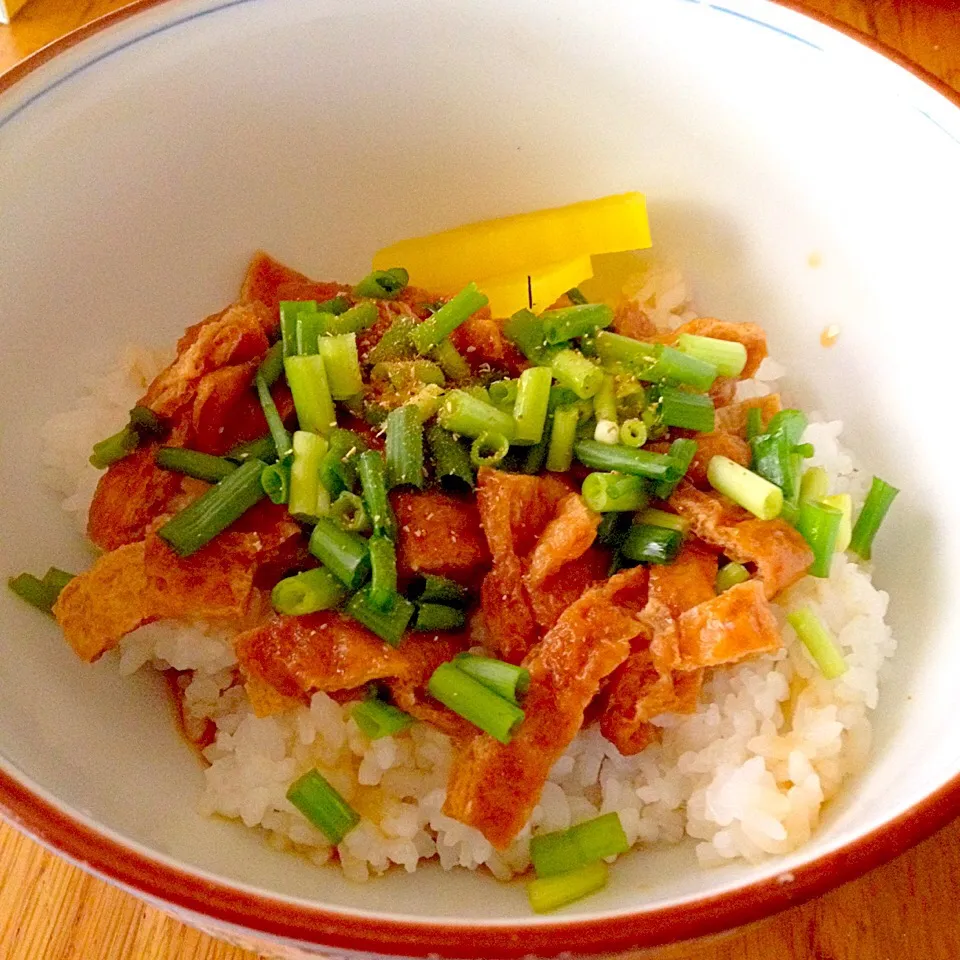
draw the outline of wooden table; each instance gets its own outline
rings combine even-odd
[[[699,960],[960,960],[960,914],[956,908],[960,885],[960,819],[929,840],[888,865],[825,896],[710,944],[669,951],[670,957]],[[48,853],[13,830],[0,823],[0,960],[255,960],[254,956],[191,930]],[[960,91],[960,2],[956,0],[796,0],[796,5],[833,16],[892,47]],[[123,5],[122,0],[34,0],[9,27],[0,27],[0,72],[67,31]]]

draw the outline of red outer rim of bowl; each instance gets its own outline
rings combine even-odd
[[[521,958],[533,955],[549,957],[566,951],[585,956],[655,946],[711,935],[769,916],[855,878],[902,853],[960,815],[960,774],[899,816],[845,846],[797,868],[789,874],[755,882],[732,892],[639,914],[591,920],[498,926],[438,924],[356,917],[245,892],[153,860],[93,830],[0,770],[0,806],[15,825],[86,867],[130,889],[193,913],[261,933],[329,948],[412,956]],[[88,24],[45,47],[0,76],[1,94],[45,63],[89,37],[124,20],[174,0],[140,0]],[[774,0],[780,5],[808,16],[859,41],[909,71],[960,107],[960,93],[889,47],[828,16],[804,9],[796,0]]]

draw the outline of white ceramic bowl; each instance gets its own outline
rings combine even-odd
[[[114,664],[82,665],[68,650],[51,623],[0,592],[0,801],[11,820],[77,861],[224,937],[271,942],[275,954],[297,945],[394,954],[466,956],[609,952],[715,931],[794,903],[873,865],[944,821],[960,802],[960,743],[954,735],[960,616],[960,498],[947,460],[956,402],[960,109],[914,76],[846,36],[764,0],[554,0],[550,3],[485,0],[170,0],[141,3],[60,43],[0,82],[0,394],[2,401],[0,540],[3,572],[83,564],[88,555],[40,482],[38,428],[76,395],[90,347],[129,338],[160,344],[232,299],[248,255],[259,245],[316,277],[357,277],[374,249],[398,238],[474,220],[632,189],[647,192],[656,244],[685,268],[701,305],[722,318],[762,321],[806,402],[847,420],[850,440],[872,468],[904,489],[883,536],[876,579],[892,593],[891,619],[901,647],[885,677],[870,769],[830,804],[813,840],[789,857],[701,872],[689,848],[645,850],[619,861],[607,891],[551,917],[531,917],[521,885],[429,869],[360,886],[268,848],[254,832],[195,813],[202,770],[175,728],[162,684],[154,678],[119,679]],[[834,350],[820,349],[819,332],[834,322],[843,330]]]

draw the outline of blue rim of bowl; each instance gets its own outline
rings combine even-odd
[[[156,859],[93,828],[33,790],[0,766],[0,810],[11,824],[78,865],[134,893],[184,912],[184,920],[209,921],[303,945],[398,956],[521,958],[562,954],[595,955],[654,947],[716,935],[805,902],[886,863],[960,816],[960,773],[912,807],[868,833],[809,862],[782,873],[715,895],[647,911],[592,918],[494,924],[395,920],[333,910],[253,892]],[[8,91],[46,63],[102,31],[177,0],[138,0],[55,40],[0,76],[0,95]],[[960,93],[895,50],[833,18],[804,8],[797,0],[771,0],[775,4],[805,16],[855,40],[906,70],[960,109]],[[755,22],[815,47],[801,37],[708,0],[688,0]],[[958,139],[927,114],[952,140]],[[227,0],[231,7],[251,0]]]

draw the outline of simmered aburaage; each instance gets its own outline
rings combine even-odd
[[[542,876],[536,836],[580,836],[536,829],[546,790],[581,730],[599,731],[612,757],[629,758],[657,745],[673,721],[702,711],[712,695],[703,688],[716,671],[759,658],[782,662],[798,633],[819,664],[843,652],[824,630],[820,647],[772,605],[815,566],[824,577],[850,522],[851,502],[830,504],[822,469],[803,467],[814,451],[802,438],[807,420],[771,393],[737,401],[737,384],[754,376],[768,351],[761,327],[698,317],[662,330],[633,299],[612,308],[585,302],[575,289],[545,312],[493,318],[475,288],[451,299],[406,285],[403,270],[380,276],[381,288],[314,282],[260,253],[251,262],[236,304],[186,330],[173,362],[150,383],[125,430],[99,450],[109,463],[89,508],[88,534],[104,554],[63,588],[52,610],[77,655],[93,662],[133,632],[160,621],[194,625],[229,637],[236,663],[215,692],[258,718],[291,718],[322,699],[373,742],[386,735],[402,740],[414,719],[451,738],[441,816],[477,829],[518,870],[529,855]],[[370,788],[346,785],[342,763],[336,792],[319,769],[289,775],[287,798],[349,860],[351,830],[377,814],[343,800]],[[632,845],[617,822],[598,848],[609,855]],[[339,803],[339,827],[324,819],[325,790]],[[570,870],[593,869],[586,855],[565,863]],[[321,372],[319,400],[303,371]],[[437,828],[419,826],[438,850]],[[208,747],[214,714],[199,739]]]

